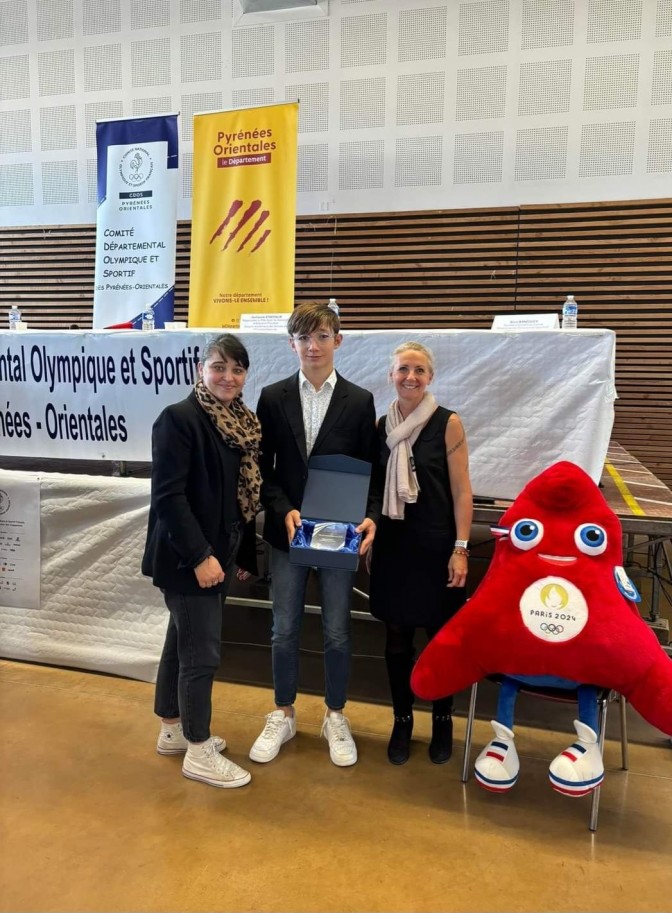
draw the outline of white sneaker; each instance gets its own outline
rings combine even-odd
[[[553,789],[567,796],[580,797],[588,794],[600,786],[604,779],[604,768],[602,756],[599,748],[597,734],[587,725],[575,719],[574,725],[578,738],[574,743],[558,755],[551,763],[549,770],[549,776]]]
[[[336,766],[351,766],[357,762],[357,749],[351,733],[349,721],[339,712],[332,712],[326,711],[321,733],[328,740],[331,760]]]
[[[162,722],[156,748],[157,752],[162,755],[172,755],[186,752],[189,744],[184,735],[181,722],[170,724]],[[225,739],[215,736],[210,737],[215,744],[218,752],[223,751],[226,747]]]
[[[183,763],[182,772],[185,777],[204,782],[210,785],[221,788],[234,788],[243,786],[250,782],[251,774],[218,753],[212,738],[201,745],[189,744]]]
[[[476,778],[480,785],[493,792],[504,793],[514,786],[518,778],[520,764],[514,742],[514,732],[499,722],[492,720],[491,724],[495,733],[495,739],[490,741],[477,757],[474,770]]]
[[[258,763],[265,763],[274,759],[278,754],[282,745],[296,735],[296,721],[294,712],[289,717],[281,710],[276,710],[266,715],[266,723],[262,732],[255,741],[249,753],[249,758]]]

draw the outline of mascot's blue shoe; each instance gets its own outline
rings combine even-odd
[[[506,792],[514,786],[518,778],[520,764],[514,742],[514,732],[497,721],[492,720],[491,724],[495,733],[495,739],[489,742],[476,759],[475,766],[475,776],[479,784],[489,791],[500,793]]]
[[[565,795],[575,797],[585,796],[601,785],[604,778],[604,768],[602,756],[597,741],[597,735],[591,728],[575,719],[574,724],[578,737],[576,741],[553,760],[549,768],[549,778],[553,789]]]

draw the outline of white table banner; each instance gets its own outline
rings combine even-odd
[[[600,477],[613,423],[615,334],[608,330],[512,332],[480,331],[395,331],[348,331],[336,355],[336,368],[348,379],[374,392],[377,414],[385,413],[395,393],[389,379],[390,354],[398,344],[410,338],[428,345],[434,352],[436,370],[431,389],[439,402],[461,414],[469,442],[472,483],[478,496],[514,498],[528,480],[554,461],[568,458],[583,467],[597,483]],[[142,461],[151,459],[151,426],[164,406],[185,397],[192,386],[199,354],[211,330],[186,330],[173,332],[87,331],[4,332],[0,334],[0,381],[4,393],[0,407],[0,453],[16,456]],[[275,333],[239,333],[252,359],[243,398],[254,409],[262,387],[298,370],[298,362],[285,337]]]

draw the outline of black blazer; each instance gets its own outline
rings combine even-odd
[[[239,518],[236,495],[241,452],[227,446],[192,392],[185,400],[169,406],[156,419],[152,431],[152,471],[151,502],[145,548],[141,573],[152,578],[154,585],[177,593],[202,595],[227,590],[228,580],[216,587],[201,589],[192,569],[210,554],[214,554],[224,569],[231,558],[229,543],[232,524]],[[247,524],[237,560],[248,570],[256,571],[254,552],[254,525]]]
[[[257,409],[262,432],[260,468],[262,476],[261,500],[265,510],[264,539],[273,546],[285,551],[289,548],[284,519],[287,513],[294,509],[300,510],[307,479],[307,453],[298,373],[262,389]],[[374,400],[370,392],[346,380],[337,374],[337,380],[329,407],[310,455],[343,454],[372,463],[374,470],[378,463],[378,438],[376,430]],[[379,475],[372,476],[366,514],[377,523],[382,511],[382,491]]]

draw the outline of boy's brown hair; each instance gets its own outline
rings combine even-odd
[[[327,305],[315,302],[305,302],[296,307],[288,320],[287,329],[290,336],[308,335],[321,329],[330,330],[334,335],[340,333],[340,322],[338,314]]]

